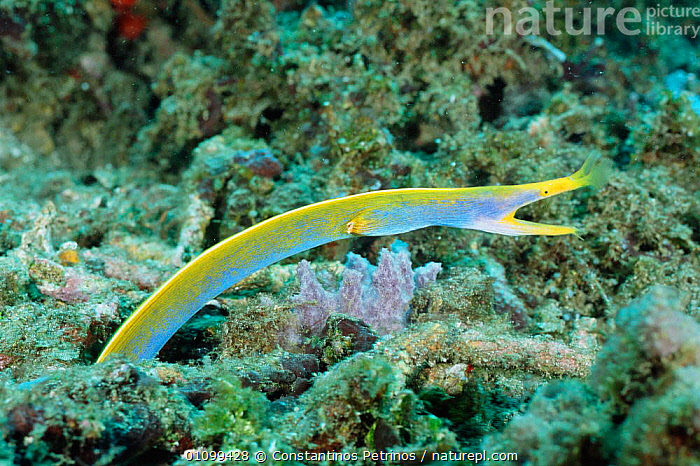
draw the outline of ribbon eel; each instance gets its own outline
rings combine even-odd
[[[326,243],[355,236],[377,236],[398,234],[430,226],[444,226],[477,230],[506,235],[563,235],[577,233],[574,227],[542,224],[515,219],[515,212],[521,207],[539,200],[586,186],[599,186],[604,183],[610,166],[606,159],[591,156],[578,171],[571,176],[523,185],[458,188],[413,188],[373,191],[311,204],[270,218],[224,240],[205,251],[181,269],[139,306],[117,331],[98,358],[99,363],[116,353],[133,360],[153,358],[178,329],[210,300],[255,271],[295,254]]]

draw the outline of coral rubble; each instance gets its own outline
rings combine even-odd
[[[355,464],[398,464],[401,456],[471,450],[518,452],[518,464],[697,465],[700,448],[700,329],[700,159],[698,42],[684,35],[623,34],[610,16],[600,34],[549,33],[586,26],[562,13],[545,19],[546,1],[504,1],[488,32],[486,1],[370,0],[309,2],[298,0],[0,0],[0,441],[0,464],[189,464],[183,453],[216,449],[265,452],[268,464],[304,464],[296,457],[276,461],[272,453],[337,452]],[[308,250],[253,274],[208,303],[166,344],[156,361],[92,363],[123,321],[170,276],[204,249],[259,222],[307,204],[378,189],[522,184],[571,175],[587,157],[601,155],[615,162],[615,172],[603,188],[558,196],[518,210],[520,220],[576,226],[581,237],[508,237],[435,226],[394,237],[356,237]],[[541,35],[508,34],[503,8],[540,14]],[[654,26],[693,26],[692,17],[656,17]],[[630,1],[594,2],[584,8],[626,8]],[[582,12],[580,3],[563,0],[556,6]],[[634,9],[654,9],[653,2],[632,2]]]

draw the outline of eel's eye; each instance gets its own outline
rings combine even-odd
[[[541,190],[540,194],[542,195],[540,196],[548,196],[550,191],[548,189],[545,189]]]

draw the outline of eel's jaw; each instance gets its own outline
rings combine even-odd
[[[498,220],[494,220],[482,221],[475,227],[479,230],[497,234],[510,236],[533,235],[542,235],[553,236],[573,234],[578,234],[578,230],[574,227],[566,226],[553,225],[531,222],[514,218],[515,211]]]
[[[577,229],[573,227],[568,226],[552,225],[526,221],[514,218],[515,211],[497,222],[506,232],[501,234],[514,235],[542,235],[553,236],[573,234],[577,234]]]

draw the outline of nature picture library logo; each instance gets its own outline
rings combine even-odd
[[[542,23],[547,34],[556,36],[564,33],[572,35],[605,35],[608,27],[615,28],[623,34],[632,36],[640,34],[655,35],[682,35],[695,39],[700,32],[700,7],[661,6],[661,4],[643,9],[631,7],[627,7],[617,10],[611,7],[569,7],[563,8],[555,6],[555,1],[547,1],[545,6],[541,11],[532,7],[525,7],[513,12],[506,7],[486,8],[486,33],[490,35],[494,34],[494,23],[498,21],[503,23],[503,33],[507,35],[515,33],[522,36],[542,35]],[[555,27],[555,19],[561,18],[562,14],[564,19],[564,31]]]

